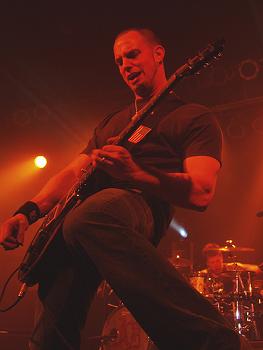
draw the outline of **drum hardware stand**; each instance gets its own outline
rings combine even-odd
[[[254,331],[255,339],[258,340],[261,338],[260,335],[256,322],[256,318],[254,302],[253,288],[252,285],[251,273],[252,272],[248,271],[248,293],[250,304],[250,313],[248,316],[249,321],[252,323],[253,331]]]
[[[193,275],[194,269],[193,263],[194,261],[194,244],[190,239],[190,249],[189,247],[190,251],[190,259],[191,263],[190,268],[190,274]]]
[[[253,332],[253,336],[255,337],[255,340],[259,340],[260,336],[256,322],[255,315],[255,310],[253,300],[251,276],[250,272],[248,272],[248,291],[245,290],[244,284],[241,275],[241,271],[239,271],[236,265],[235,276],[235,282],[234,301],[232,302],[234,323],[235,330],[241,335],[248,335],[248,333]],[[244,303],[245,299],[249,301],[249,306],[245,305]]]
[[[226,240],[226,248],[229,248],[228,255],[228,259],[232,261],[234,267],[233,271],[235,272],[235,282],[234,299],[232,302],[232,307],[235,331],[241,335],[245,336],[252,332],[256,340],[260,340],[260,336],[255,317],[255,310],[253,300],[253,292],[251,276],[251,272],[248,270],[248,281],[247,279],[248,286],[247,291],[242,279],[241,272],[238,268],[237,259],[236,261],[237,256],[235,256],[231,250],[231,248],[236,248],[232,240]],[[249,300],[249,306],[245,305],[244,300]]]

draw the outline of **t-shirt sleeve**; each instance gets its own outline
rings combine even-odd
[[[183,158],[187,158],[193,156],[210,156],[218,160],[221,165],[222,161],[222,141],[223,143],[222,133],[221,129],[215,116],[212,112],[208,112],[197,116],[193,118],[191,122],[185,130],[182,140],[183,140],[182,145]]]

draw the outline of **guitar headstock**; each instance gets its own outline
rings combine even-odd
[[[221,39],[209,44],[206,48],[202,50],[195,56],[187,60],[187,63],[180,67],[175,73],[178,76],[187,76],[195,74],[199,74],[200,70],[210,65],[216,60],[222,57],[225,41],[224,39]]]

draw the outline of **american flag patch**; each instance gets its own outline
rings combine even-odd
[[[128,140],[130,142],[135,144],[141,141],[152,129],[143,125],[140,125],[130,137]]]

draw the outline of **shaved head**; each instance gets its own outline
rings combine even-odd
[[[129,32],[137,32],[143,36],[151,45],[162,45],[162,43],[158,36],[151,30],[147,28],[140,28],[132,27],[134,28],[129,28],[120,32],[117,36],[116,35],[115,41],[123,35],[127,34]]]

